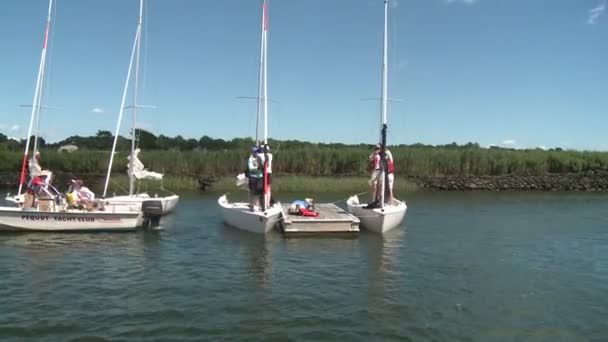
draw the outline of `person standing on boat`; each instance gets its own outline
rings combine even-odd
[[[246,174],[249,179],[249,188],[250,208],[253,212],[255,206],[259,206],[259,200],[258,196],[260,193],[259,189],[262,181],[263,175],[261,168],[260,160],[258,152],[259,148],[256,146],[252,146],[250,150],[250,155],[247,162],[247,172]]]
[[[36,176],[40,176],[42,173],[42,169],[40,165],[40,152],[36,151],[34,156],[30,159],[29,164],[29,169],[30,175],[32,178]]]
[[[393,201],[393,195],[394,173],[394,162],[392,154],[389,149],[385,149],[385,154],[387,162],[387,174],[389,194],[389,199],[388,204],[389,202],[392,206],[394,204]]]
[[[42,169],[39,162],[40,158],[40,152],[36,151],[35,155],[29,160],[29,171],[30,179],[27,185],[27,189],[28,188],[39,184],[33,184],[34,179],[39,179],[39,178],[42,174]]]
[[[373,203],[378,201],[377,194],[378,181],[380,177],[381,172],[380,153],[380,145],[375,145],[374,149],[368,159],[369,163],[368,166],[368,170],[371,173],[369,182],[370,188],[370,192],[372,199]]]
[[[273,156],[270,150],[270,146],[267,144],[265,144],[260,147],[260,152],[258,153],[258,157],[260,161],[260,167],[263,172],[264,164],[268,157],[268,161],[266,166],[267,180],[267,196],[270,202],[272,202],[271,190],[272,178],[272,166]]]

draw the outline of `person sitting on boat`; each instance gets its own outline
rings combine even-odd
[[[259,206],[259,199],[257,195],[261,194],[260,187],[264,187],[261,181],[263,177],[263,174],[260,165],[260,159],[258,156],[258,152],[259,148],[256,146],[252,146],[250,150],[251,153],[248,159],[247,164],[246,176],[249,178],[249,184],[250,206],[251,210],[253,210],[255,206]]]
[[[368,166],[368,170],[370,173],[370,179],[369,181],[371,198],[373,203],[377,201],[377,193],[378,181],[380,177],[381,172],[380,155],[381,146],[379,144],[375,145],[371,155],[370,155],[368,159],[369,163]]]
[[[315,211],[314,206],[314,200],[310,198],[306,198],[305,200],[297,200],[293,201],[288,210],[288,214],[295,215],[308,216],[315,217],[319,215],[319,213]]]
[[[68,191],[68,196],[66,196],[71,205],[76,206],[90,206],[93,202],[95,198],[95,194],[87,187],[84,185],[82,180],[72,180],[72,183]]]

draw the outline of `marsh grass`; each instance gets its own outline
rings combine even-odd
[[[547,151],[538,149],[518,150],[471,147],[437,147],[412,145],[390,147],[395,159],[396,175],[425,176],[462,175],[540,175],[548,173],[576,173],[594,170],[608,170],[608,152],[572,151],[553,150]],[[146,151],[139,156],[148,169],[165,173],[167,177],[165,184],[167,188],[174,185],[179,188],[184,184],[197,184],[192,179],[202,175],[211,175],[217,177],[228,177],[244,171],[247,157],[247,150],[219,150],[168,151],[160,150]],[[314,146],[305,148],[297,147],[279,149],[275,152],[273,169],[276,175],[306,175],[310,177],[319,177],[366,176],[367,158],[371,150],[363,146]],[[80,174],[104,174],[107,169],[108,152],[100,151],[81,150],[73,153],[60,153],[53,150],[42,150],[42,167],[56,171],[69,172]],[[0,150],[0,172],[17,172],[21,166],[21,153],[16,151]],[[121,152],[116,154],[112,171],[116,174],[126,174],[127,153]],[[302,178],[294,176],[295,180],[287,182],[285,186],[303,188],[298,184]],[[349,186],[339,182],[331,182],[332,187]],[[314,181],[310,179],[306,183]]]

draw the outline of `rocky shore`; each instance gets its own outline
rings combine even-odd
[[[411,176],[407,177],[409,181],[424,189],[442,191],[608,191],[608,171],[589,171],[584,173],[567,173],[536,175],[516,175],[482,176],[467,175],[457,176]]]

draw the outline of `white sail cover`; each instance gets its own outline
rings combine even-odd
[[[163,174],[156,172],[146,170],[143,163],[137,157],[141,149],[138,148],[134,150],[132,155],[126,158],[129,160],[128,168],[128,172],[129,176],[133,175],[135,178],[140,179],[158,180],[162,180]],[[133,158],[133,162],[131,164],[131,158]],[[131,169],[131,165],[133,166],[133,170]]]

